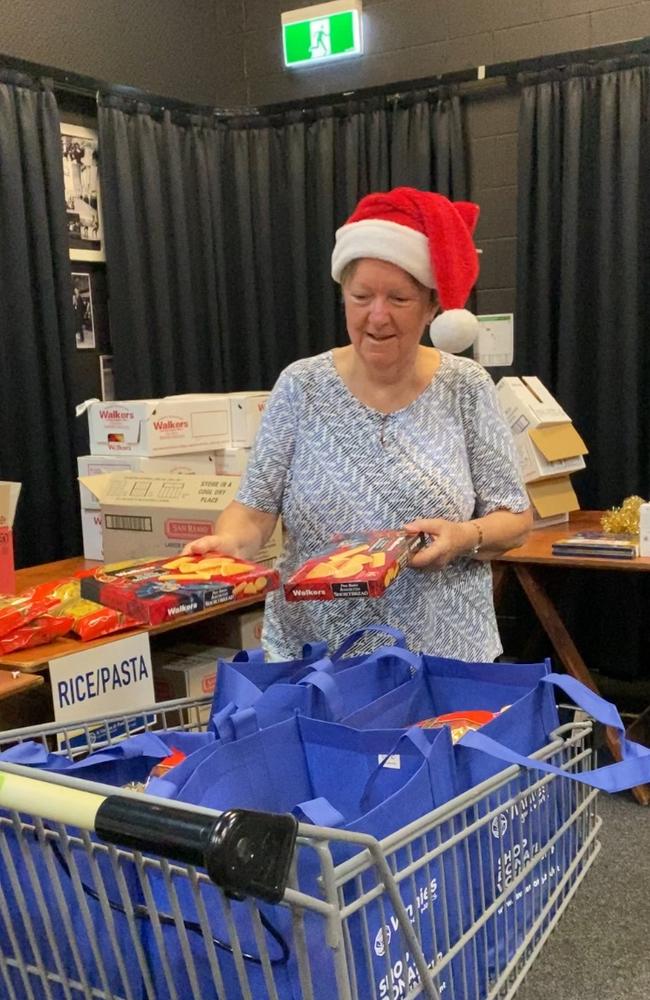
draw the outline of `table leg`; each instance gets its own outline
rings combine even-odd
[[[547,593],[541,579],[530,566],[516,564],[512,567],[537,617],[554,647],[560,660],[569,674],[597,693],[598,689],[596,684],[557,610]],[[606,742],[615,760],[622,760],[618,734],[610,727],[605,727]],[[646,784],[632,789],[634,795],[639,803],[646,806],[650,805],[650,785]]]

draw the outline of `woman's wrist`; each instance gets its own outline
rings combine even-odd
[[[468,544],[465,554],[470,558],[474,558],[478,556],[483,546],[484,538],[482,526],[479,520],[476,519],[466,522],[468,529]]]

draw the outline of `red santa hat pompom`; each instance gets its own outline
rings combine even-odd
[[[363,198],[345,224],[337,230],[332,259],[332,277],[338,282],[346,265],[357,258],[373,258],[387,261],[402,268],[427,287],[436,289],[443,312],[434,318],[430,328],[430,337],[435,346],[451,352],[461,352],[473,343],[479,331],[478,320],[464,306],[477,279],[479,268],[477,251],[472,237],[479,215],[479,206],[469,202],[452,202],[443,195],[401,186],[388,192],[370,194]]]

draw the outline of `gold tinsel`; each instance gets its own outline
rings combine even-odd
[[[615,507],[605,512],[601,519],[601,526],[606,533],[616,533],[639,534],[640,506],[647,502],[640,497],[634,495],[626,498],[620,507]]]

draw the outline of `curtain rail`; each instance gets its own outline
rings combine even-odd
[[[650,35],[641,38],[619,43],[470,68],[429,77],[400,81],[384,85],[363,88],[260,106],[223,107],[195,104],[175,98],[153,94],[132,86],[113,84],[99,79],[6,55],[0,54],[0,67],[12,69],[33,77],[50,79],[55,89],[95,98],[99,92],[154,106],[161,110],[166,109],[190,114],[229,118],[277,114],[285,111],[314,108],[328,104],[385,96],[395,98],[410,91],[439,89],[449,85],[469,84],[474,91],[474,84],[482,89],[486,83],[512,85],[517,75],[562,68],[572,63],[594,62],[650,53]]]

